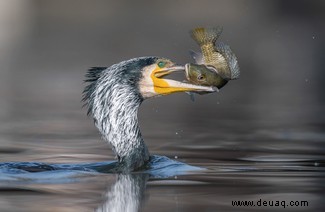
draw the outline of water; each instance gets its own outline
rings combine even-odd
[[[211,126],[193,125],[190,131],[186,126],[186,120],[180,120],[168,126],[160,116],[161,123],[154,127],[147,126],[145,120],[142,126],[145,139],[152,153],[169,157],[156,156],[149,170],[126,175],[106,173],[105,169],[111,165],[114,157],[105,143],[101,141],[95,129],[81,130],[90,123],[73,116],[67,119],[60,117],[23,123],[13,121],[1,126],[2,135],[0,179],[0,211],[135,211],[139,210],[144,211],[239,211],[265,211],[283,209],[293,211],[323,210],[324,184],[325,172],[324,161],[325,145],[324,141],[325,135],[318,126],[311,126],[283,128],[283,126],[265,128],[244,124],[246,120],[231,120]],[[234,201],[254,201],[255,206],[233,206]],[[33,163],[19,163],[18,161],[37,161]],[[51,130],[38,131],[40,126]],[[15,161],[8,165],[4,167],[5,161]],[[274,206],[262,206],[264,201]],[[19,129],[19,133],[13,133],[12,129]],[[63,129],[60,124],[71,127]],[[196,118],[202,121],[206,117]],[[292,203],[298,206],[288,206]],[[21,167],[14,167],[17,163]]]

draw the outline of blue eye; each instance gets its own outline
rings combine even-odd
[[[158,64],[159,67],[161,68],[165,67],[166,63],[162,61],[161,60]]]

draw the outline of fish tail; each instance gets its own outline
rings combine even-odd
[[[205,44],[211,43],[214,44],[221,34],[223,29],[222,27],[208,28],[204,28],[200,27],[202,28],[197,28],[193,29],[190,33],[193,39],[201,46]]]

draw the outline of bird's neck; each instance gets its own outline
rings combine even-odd
[[[95,124],[102,134],[104,139],[110,143],[119,160],[122,171],[127,170],[125,171],[135,170],[144,165],[149,159],[149,152],[143,140],[138,123],[137,112],[142,100],[134,94],[124,92],[120,89],[115,89],[107,92],[104,97],[98,97],[99,102],[95,103],[94,114]]]

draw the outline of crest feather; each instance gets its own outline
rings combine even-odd
[[[88,115],[90,114],[92,109],[92,105],[90,103],[90,99],[95,90],[96,84],[101,75],[103,71],[107,69],[107,67],[91,67],[87,72],[85,76],[86,78],[84,81],[84,82],[89,83],[84,89],[83,91],[83,95],[82,100],[84,103],[83,107],[87,106],[88,107],[87,114]]]

